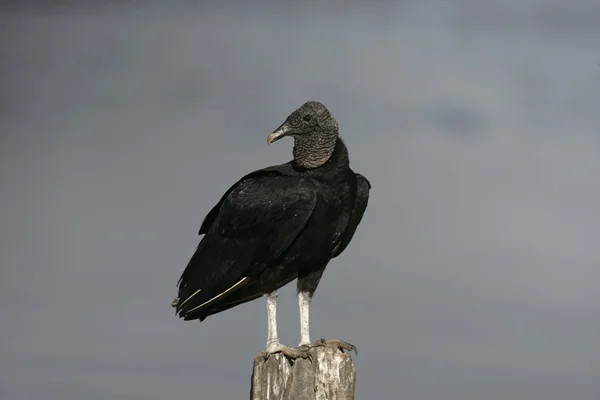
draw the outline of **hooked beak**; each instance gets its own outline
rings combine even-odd
[[[290,128],[288,124],[284,122],[280,127],[275,130],[275,131],[268,135],[267,139],[267,143],[270,144],[290,134]]]

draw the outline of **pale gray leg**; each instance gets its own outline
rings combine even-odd
[[[309,323],[309,312],[311,300],[320,281],[322,275],[325,268],[323,266],[322,268],[316,269],[302,276],[298,276],[297,286],[298,302],[300,317],[300,341],[299,346],[311,346]]]
[[[276,310],[276,302],[278,295],[276,291],[270,293],[266,296],[268,319],[268,333],[267,338],[266,351],[259,356],[265,358],[274,353],[281,353],[291,358],[310,358],[309,352],[305,349],[295,349],[282,345],[279,340],[277,331]]]
[[[298,302],[300,317],[300,341],[299,346],[307,345],[311,344],[310,336],[309,321],[309,312],[310,304],[312,297],[312,293],[307,291],[300,290],[298,293]]]
[[[277,329],[276,304],[278,295],[278,291],[274,291],[266,295],[266,299],[268,318],[268,330],[266,348],[267,353],[271,353],[280,349],[281,345],[279,341]]]

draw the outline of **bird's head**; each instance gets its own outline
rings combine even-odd
[[[331,115],[327,109],[322,103],[315,101],[308,101],[289,115],[281,126],[267,136],[267,143],[270,144],[286,136],[290,136],[296,139],[306,138],[312,136],[320,136],[322,137],[338,135],[338,123]]]

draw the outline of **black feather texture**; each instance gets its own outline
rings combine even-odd
[[[350,169],[347,149],[337,133],[337,123],[324,107],[315,107],[313,101],[308,110],[297,109],[292,119],[295,124],[292,136],[302,136],[302,151],[327,155],[324,159],[308,155],[298,157],[287,163],[255,171],[243,177],[230,188],[207,215],[202,223],[199,234],[204,235],[180,278],[178,299],[174,304],[178,315],[186,320],[203,320],[208,316],[250,301],[279,288],[297,278],[314,274],[313,292],[324,269],[330,260],[343,252],[353,237],[367,206],[370,187],[368,180]],[[326,132],[307,123],[305,133],[301,128],[307,112],[315,114],[314,121],[327,121],[336,132]],[[299,165],[298,159],[309,160],[305,165]],[[311,148],[311,143],[320,147],[316,150]],[[325,146],[331,146],[331,150],[326,150]]]

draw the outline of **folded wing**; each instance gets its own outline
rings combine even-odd
[[[332,258],[339,256],[346,248],[352,239],[361,220],[368,204],[369,194],[371,186],[370,182],[365,177],[360,174],[356,174],[356,192],[354,206],[345,232],[342,240],[339,245],[334,251]]]
[[[300,234],[311,216],[317,199],[313,186],[302,178],[283,175],[273,171],[258,171],[243,178],[229,189],[218,204],[212,209],[203,222],[200,232],[205,234],[182,275],[179,284],[179,298],[176,308],[179,316],[187,320],[199,318],[212,307],[217,307],[225,301],[231,301],[236,291],[258,278],[263,270],[277,263]]]

